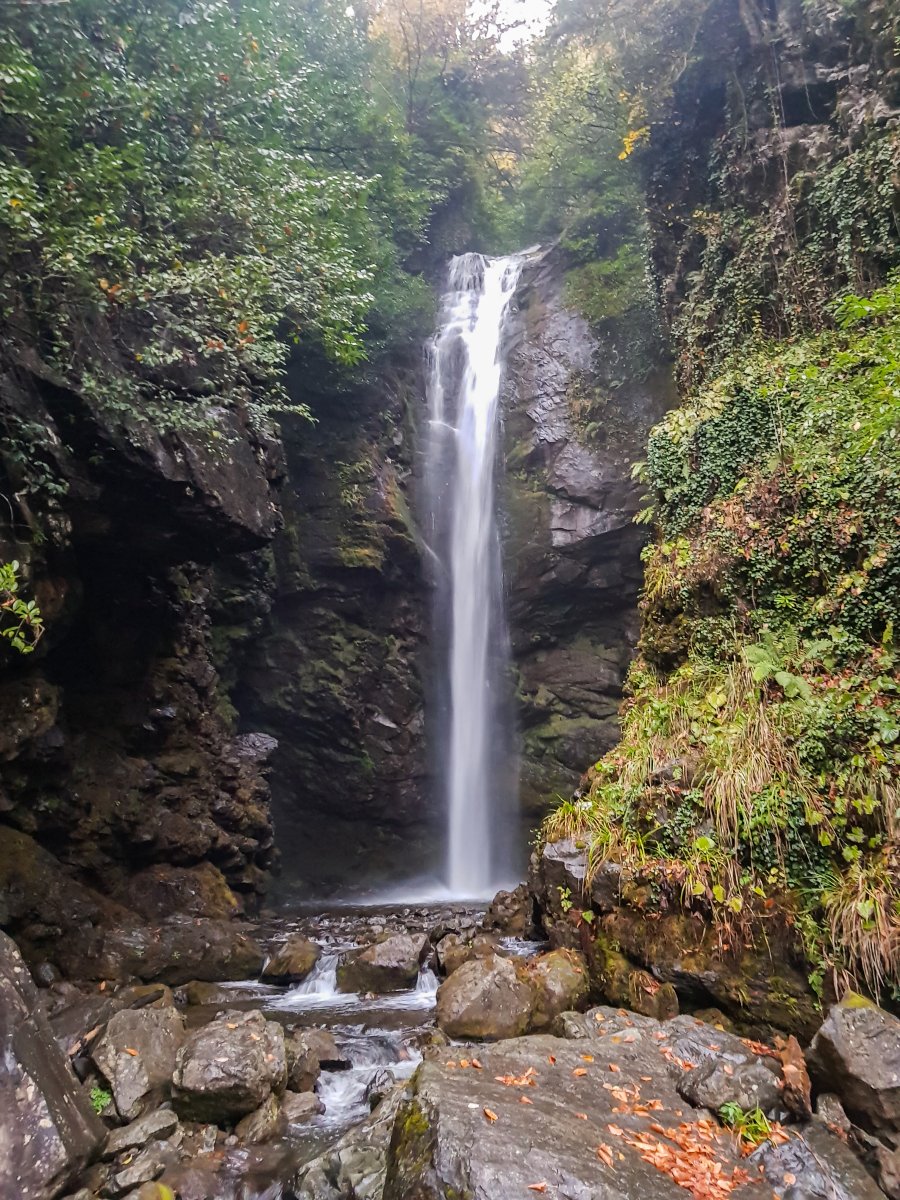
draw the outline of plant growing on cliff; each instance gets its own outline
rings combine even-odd
[[[610,856],[720,926],[724,942],[758,935],[774,919],[797,931],[812,964],[879,992],[900,983],[900,892],[897,866],[900,853],[900,674],[894,632],[900,581],[900,279],[868,297],[849,297],[836,310],[841,329],[746,355],[665,419],[652,433],[644,474],[659,525],[648,553],[640,657],[631,669],[621,743],[596,765],[580,826],[592,843],[591,866]]]
[[[19,562],[14,560],[6,563],[0,563],[0,637],[5,638],[18,653],[27,654],[32,653],[44,632],[43,621],[39,607],[34,600],[25,600],[19,594]]]

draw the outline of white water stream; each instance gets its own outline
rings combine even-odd
[[[506,321],[523,263],[523,256],[492,258],[467,253],[452,260],[437,334],[430,346],[428,369],[429,432],[426,468],[426,486],[432,537],[438,566],[435,570],[437,640],[448,682],[442,704],[450,725],[442,771],[446,784],[447,828],[446,883],[451,896],[488,897],[509,879],[510,866],[503,845],[504,814],[500,798],[512,740],[503,697],[508,661],[496,512],[494,468],[497,451],[498,404],[503,371],[502,344]]]

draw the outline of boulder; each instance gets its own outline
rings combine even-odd
[[[287,1124],[302,1124],[314,1116],[319,1115],[325,1112],[325,1106],[318,1096],[311,1092],[299,1093],[287,1090],[282,1099],[282,1110]]]
[[[249,1145],[261,1144],[271,1140],[283,1132],[286,1121],[278,1098],[273,1092],[266,1099],[261,1106],[243,1118],[236,1124],[234,1132],[240,1141]]]
[[[492,900],[482,920],[482,927],[487,931],[496,931],[500,936],[524,939],[530,939],[536,936],[535,905],[533,897],[527,884],[523,883],[511,891],[500,890]]]
[[[451,1046],[423,1061],[405,1092],[393,1128],[383,1200],[444,1200],[449,1196],[474,1196],[481,1200],[506,1200],[534,1195],[536,1190],[573,1200],[674,1200],[691,1195],[652,1163],[652,1150],[669,1142],[652,1127],[676,1127],[699,1161],[710,1164],[706,1177],[722,1182],[721,1190],[705,1194],[723,1196],[733,1183],[735,1200],[771,1200],[772,1188],[758,1189],[744,1173],[739,1145],[706,1111],[692,1112],[675,1089],[668,1062],[653,1034],[661,1031],[658,1024],[610,1025],[616,1032],[605,1035],[597,1022],[590,1038],[570,1040],[540,1034],[477,1047],[482,1070],[461,1069],[460,1061],[466,1050]],[[643,1107],[653,1100],[652,1116]]]
[[[768,1182],[782,1200],[883,1200],[884,1196],[847,1144],[818,1121],[813,1121],[800,1131],[791,1131],[790,1140],[777,1146],[770,1142],[765,1143],[748,1158],[748,1165],[761,1167]]]
[[[261,975],[264,980],[274,983],[285,984],[302,982],[313,970],[321,954],[321,948],[314,942],[299,935],[291,935],[282,946],[277,947],[264,966]]]
[[[820,1088],[838,1095],[850,1117],[867,1127],[900,1132],[900,1020],[867,1000],[853,994],[830,1010],[827,1018],[813,1040],[808,1055],[810,1074]]]
[[[508,959],[496,955],[468,961],[445,980],[438,990],[436,1016],[438,1027],[452,1038],[494,1039],[515,1037],[525,1032],[529,1025],[535,1001],[533,988],[520,978],[515,965]]]
[[[257,1110],[273,1091],[280,1092],[285,1088],[287,1071],[283,1030],[278,1024],[266,1020],[260,1012],[225,1011],[209,1024],[190,1034],[178,1053],[173,1080],[173,1100],[178,1114],[189,1120],[228,1123]]]
[[[321,1068],[328,1070],[343,1070],[351,1068],[352,1063],[347,1053],[339,1048],[333,1034],[330,1030],[318,1028],[307,1028],[302,1031],[303,1043],[318,1057]]]
[[[681,1095],[693,1105],[706,1107],[716,1113],[725,1103],[736,1103],[745,1111],[758,1107],[771,1116],[784,1107],[782,1092],[782,1076],[780,1062],[770,1055],[755,1052],[739,1038],[723,1030],[716,1029],[689,1016],[680,1016],[666,1022],[664,1026],[672,1070],[677,1078],[676,1085]]]
[[[150,1112],[130,1124],[111,1132],[104,1148],[103,1154],[104,1158],[110,1159],[125,1151],[138,1149],[151,1142],[164,1140],[175,1134],[179,1127],[178,1117],[172,1109],[161,1108]]]
[[[130,1194],[137,1188],[151,1183],[163,1174],[167,1166],[177,1158],[177,1153],[174,1147],[166,1143],[155,1143],[140,1152],[121,1165],[119,1169],[113,1172],[103,1188],[103,1194],[108,1197],[116,1198]]]
[[[59,1194],[98,1150],[107,1132],[92,1110],[87,1096],[78,1084],[39,1006],[37,990],[13,941],[0,932],[0,1148],[0,1196],[24,1200],[46,1200]]]
[[[430,944],[426,934],[401,933],[389,936],[363,949],[351,952],[340,963],[337,970],[338,989],[343,992],[369,992],[382,993],[406,990],[415,986],[420,967],[427,954]]]
[[[589,989],[588,968],[583,956],[572,950],[560,949],[539,956],[526,964],[527,978],[533,989],[534,1001],[529,1027],[533,1031],[548,1031],[557,1016],[563,1012],[577,1009],[587,1000]]]
[[[449,933],[435,947],[439,966],[445,975],[449,975],[464,963],[474,958],[503,953],[498,937],[487,934],[480,934],[471,939],[466,939],[455,933]]]
[[[632,962],[622,954],[608,945],[605,939],[598,937],[594,943],[594,978],[608,1004],[621,1006],[658,1020],[666,1020],[677,1015],[679,1010],[678,998],[672,983],[661,983],[652,975]]]
[[[91,1059],[110,1087],[118,1111],[125,1120],[133,1120],[167,1094],[175,1067],[176,1056],[185,1039],[184,1019],[176,1009],[147,1007],[142,1009],[125,1009],[114,1014],[91,1051]]]
[[[217,982],[258,977],[264,961],[264,952],[248,927],[233,921],[197,918],[169,920],[155,926],[118,925],[106,931],[101,944],[90,958],[81,964],[81,976],[96,979],[140,979],[146,981],[160,981],[174,987],[193,981]]]
[[[285,1036],[285,1044],[287,1060],[287,1085],[294,1092],[301,1093],[313,1091],[321,1069],[318,1054],[305,1037],[304,1031],[299,1030]]]

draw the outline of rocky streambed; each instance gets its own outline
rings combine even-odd
[[[339,910],[259,924],[241,934],[264,948],[265,958],[245,979],[73,984],[45,977],[38,988],[9,938],[0,942],[0,1040],[6,1064],[0,1097],[0,1196],[28,1200],[119,1200],[450,1200],[504,1200],[538,1194],[570,1200],[684,1200],[865,1200],[900,1196],[900,1020],[858,996],[833,1007],[805,1053],[794,1037],[742,1038],[721,1013],[651,1015],[597,1001],[588,963],[575,949],[542,943],[531,896],[524,889],[498,898],[485,914],[463,906]]]

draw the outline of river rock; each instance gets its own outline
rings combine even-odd
[[[765,1177],[779,1198],[786,1200],[883,1200],[883,1195],[848,1145],[818,1121],[812,1121],[800,1131],[791,1130],[790,1141],[777,1146],[770,1142],[765,1143],[748,1158],[748,1164],[762,1166]]]
[[[292,1189],[298,1200],[382,1200],[385,1184],[388,1149],[400,1100],[400,1088],[391,1091],[364,1122],[353,1128],[320,1155],[300,1168],[293,1182]]]
[[[178,1116],[170,1109],[161,1108],[150,1112],[128,1125],[112,1131],[109,1136],[103,1151],[103,1157],[110,1159],[125,1151],[141,1148],[150,1142],[164,1140],[172,1136],[179,1128]]]
[[[286,1091],[282,1099],[282,1110],[285,1121],[289,1124],[300,1124],[305,1122],[315,1115],[323,1114],[326,1110],[324,1103],[312,1092],[299,1093],[291,1091]]]
[[[534,1003],[528,1028],[534,1031],[544,1031],[549,1029],[557,1016],[563,1012],[577,1009],[587,1000],[589,989],[589,979],[587,965],[582,955],[570,950],[560,949],[539,956],[527,963],[527,977],[534,991]]]
[[[468,961],[446,979],[438,990],[436,1017],[438,1025],[443,1032],[454,1038],[493,1039],[515,1037],[525,1032],[529,1025],[535,1001],[533,988],[520,978],[515,966],[508,958],[489,956]]]
[[[297,1093],[312,1092],[320,1073],[320,1060],[317,1052],[310,1044],[303,1030],[297,1030],[285,1036],[285,1045],[287,1065],[287,1086]]]
[[[266,981],[281,984],[298,983],[303,981],[313,970],[321,954],[321,948],[314,942],[299,935],[291,935],[282,946],[277,947],[264,966],[261,977]]]
[[[12,939],[0,932],[0,1156],[0,1196],[23,1200],[42,1200],[57,1195],[94,1154],[105,1137],[105,1129],[95,1115],[84,1091],[80,1088],[39,1006],[37,990]]]
[[[635,1027],[616,1040],[597,1034],[586,1041],[535,1035],[477,1047],[482,1070],[462,1069],[458,1063],[466,1048],[450,1047],[420,1065],[401,1101],[388,1156],[384,1200],[444,1200],[448,1195],[477,1196],[479,1200],[505,1200],[533,1195],[535,1186],[546,1184],[546,1195],[591,1200],[681,1200],[688,1194],[642,1155],[635,1139],[650,1147],[663,1140],[650,1125],[678,1126],[698,1155],[707,1154],[718,1164],[719,1178],[736,1184],[744,1179],[739,1146],[704,1110],[695,1114],[676,1092],[666,1056],[653,1036]],[[771,1200],[771,1190],[749,1183],[733,1191],[734,1200]],[[639,1101],[654,1102],[653,1113],[634,1111]]]
[[[450,933],[440,940],[436,948],[438,963],[445,975],[449,975],[466,962],[474,958],[504,953],[497,937],[489,934],[480,934],[468,940],[455,933]]]
[[[532,938],[536,935],[535,906],[533,897],[527,884],[523,883],[511,891],[500,890],[492,900],[482,920],[482,927],[487,931],[496,931],[500,936],[524,939]]]
[[[425,933],[402,933],[389,936],[363,949],[352,952],[343,959],[336,970],[339,991],[364,993],[369,992],[382,993],[406,990],[415,986],[421,964],[425,959],[430,943]]]
[[[114,1013],[91,1052],[92,1061],[109,1085],[118,1111],[125,1120],[133,1120],[167,1093],[175,1066],[176,1056],[185,1039],[184,1018],[175,1008],[147,1008],[137,1010],[127,1009]]]
[[[117,926],[104,932],[101,948],[86,962],[90,978],[109,979],[130,979],[135,977],[148,982],[159,981],[175,987],[193,980],[215,982],[257,978],[263,966],[264,952],[248,927],[237,922],[196,918],[169,920],[154,926]]]
[[[176,1155],[173,1148],[163,1144],[157,1144],[145,1149],[113,1173],[102,1189],[104,1196],[115,1198],[129,1194],[137,1187],[153,1182],[161,1176],[169,1163],[175,1159]]]
[[[234,1132],[240,1141],[246,1144],[262,1144],[278,1136],[283,1130],[286,1122],[286,1117],[282,1110],[278,1097],[274,1094],[270,1094],[259,1108],[244,1117],[236,1124]]]
[[[864,1125],[884,1130],[900,1131],[900,1020],[867,1000],[853,994],[832,1008],[812,1043],[808,1055],[810,1073],[819,1086],[838,1095],[851,1118]]]
[[[226,1011],[209,1024],[190,1034],[178,1053],[173,1081],[173,1095],[176,1111],[188,1120],[226,1123],[244,1116],[260,1107],[272,1091],[281,1091],[285,1087],[287,1071],[283,1030],[277,1023],[267,1021],[259,1011],[246,1012]]]

